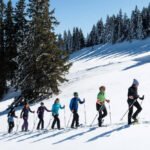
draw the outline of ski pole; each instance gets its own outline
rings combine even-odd
[[[36,115],[36,118],[34,113],[34,122],[32,131],[33,133],[33,131],[35,128],[35,127],[37,120],[38,117]]]
[[[64,123],[66,129],[66,112],[64,107]]]
[[[98,111],[98,112],[95,116],[90,126],[91,128],[95,120],[99,114],[99,113],[102,109],[104,105],[102,104]]]
[[[132,104],[124,114],[120,120],[122,121],[124,117],[125,117],[129,110],[134,104],[137,100],[134,100],[134,102]]]
[[[46,128],[47,131],[51,123],[52,119],[50,116],[49,122]]]
[[[20,119],[18,117],[17,120],[16,132],[17,134],[20,124]],[[18,122],[18,120],[19,120],[19,121]]]
[[[67,124],[67,128],[68,128],[72,115],[72,113],[71,113]]]
[[[109,110],[110,122],[110,126],[112,123],[111,115],[111,111],[110,102],[109,104]]]
[[[87,125],[86,112],[86,106],[84,102],[84,109],[85,121],[85,127]]]

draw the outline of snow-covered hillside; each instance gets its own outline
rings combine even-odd
[[[71,113],[68,106],[69,106],[70,100],[73,96],[73,92],[78,92],[81,99],[85,98],[87,103],[85,105],[79,105],[80,123],[85,124],[84,108],[86,109],[87,119],[87,127],[85,127],[73,130],[49,131],[34,131],[29,133],[7,134],[7,115],[1,115],[4,113],[1,112],[0,121],[0,141],[1,149],[6,150],[14,149],[16,150],[33,149],[40,150],[42,149],[47,150],[51,149],[53,150],[64,149],[69,150],[84,149],[88,150],[95,149],[95,150],[99,149],[108,150],[113,149],[118,150],[122,149],[124,150],[128,149],[129,150],[134,149],[139,150],[144,149],[148,150],[150,146],[149,140],[150,138],[150,91],[150,82],[149,78],[150,74],[150,38],[142,41],[134,41],[131,43],[126,42],[114,45],[98,45],[92,48],[84,49],[71,55],[71,61],[73,65],[67,77],[70,81],[61,86],[61,94],[56,96],[60,98],[62,105],[66,104],[66,116],[68,120]],[[127,126],[127,117],[122,121],[119,120],[128,107],[127,102],[127,91],[129,86],[131,85],[134,78],[138,79],[140,83],[139,90],[140,95],[145,95],[145,99],[142,105],[143,109],[142,113],[140,115],[140,124],[132,126]],[[112,125],[110,125],[109,114],[106,118],[104,124],[107,127],[98,128],[96,124],[97,120],[95,122],[93,127],[89,127],[89,126],[97,112],[95,106],[98,92],[101,85],[105,85],[107,98],[111,100]],[[6,98],[0,103],[0,111],[5,110],[12,99],[6,100],[13,97]],[[53,97],[44,101],[45,104],[50,110],[56,97]],[[32,113],[29,117],[29,129],[32,130],[35,117]],[[52,114],[45,111],[45,125],[46,127]],[[64,127],[64,111],[60,110],[61,127]],[[39,103],[34,106],[31,106],[32,110],[37,110]],[[18,120],[19,124],[19,132],[21,129],[22,120]],[[16,113],[19,117],[20,113],[20,109]],[[106,104],[109,113],[109,105]],[[17,131],[15,127],[14,132]]]

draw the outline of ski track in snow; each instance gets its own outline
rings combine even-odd
[[[98,45],[91,48],[85,48],[78,52],[72,54],[70,60],[73,64],[67,77],[70,81],[61,85],[61,94],[52,98],[44,100],[44,103],[50,110],[56,97],[59,97],[62,105],[66,104],[66,114],[67,122],[71,113],[68,106],[72,97],[73,92],[77,91],[81,99],[85,98],[86,102],[87,126],[72,130],[71,129],[51,131],[49,125],[48,130],[40,131],[33,130],[26,133],[20,132],[22,123],[22,120],[19,120],[19,129],[16,134],[16,125],[12,134],[7,134],[7,111],[4,111],[7,107],[13,101],[13,97],[18,95],[20,91],[16,92],[10,91],[0,103],[0,141],[1,149],[6,150],[14,149],[17,150],[32,149],[41,150],[41,148],[45,150],[53,149],[52,150],[64,149],[68,150],[85,149],[89,150],[94,149],[101,149],[108,150],[112,149],[119,150],[129,150],[134,149],[139,150],[143,149],[149,150],[150,145],[149,141],[150,137],[150,114],[149,110],[150,104],[150,95],[149,88],[150,82],[149,78],[150,74],[149,67],[150,69],[150,38],[142,41],[135,40],[131,43],[126,42],[113,45],[109,44],[103,45]],[[121,123],[120,119],[128,107],[127,102],[127,91],[132,82],[133,78],[137,78],[140,82],[139,93],[141,95],[145,94],[145,99],[142,105],[143,109],[140,115],[140,123],[137,125],[127,126],[127,115]],[[99,86],[104,85],[106,86],[106,97],[111,100],[111,104],[112,123],[110,126],[109,113],[109,108],[107,104],[106,105],[108,111],[108,115],[105,119],[104,123],[104,127],[100,128],[97,127],[97,119],[92,127],[89,126],[97,112],[95,108],[96,98],[99,91]],[[84,105],[79,105],[80,123],[85,124]],[[29,129],[32,130],[34,123],[34,114],[29,114]],[[52,117],[49,112],[45,112],[45,127],[48,125],[49,121]],[[60,109],[60,114],[61,126],[64,127],[64,111]],[[30,106],[32,110],[37,110],[39,103],[34,106]],[[20,116],[21,107],[17,109],[16,115]],[[17,125],[17,120],[14,121]]]

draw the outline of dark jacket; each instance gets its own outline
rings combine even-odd
[[[37,111],[37,113],[40,117],[44,117],[44,111],[46,110],[48,112],[52,112],[49,110],[44,106],[45,107],[40,106]]]
[[[70,106],[70,110],[73,110],[77,112],[78,110],[78,103],[83,104],[84,102],[79,99],[81,98],[75,98],[75,97],[71,99]]]
[[[136,87],[132,85],[128,90],[128,94],[128,100],[135,100],[139,98],[138,91],[137,93],[137,88]],[[132,96],[133,98],[134,99],[130,99],[129,97]]]
[[[15,110],[14,109],[10,110],[10,112],[8,114],[8,122],[14,122],[14,118],[18,118],[17,117],[15,114]]]
[[[29,106],[28,108],[24,107],[21,113],[21,116],[26,117],[28,117],[30,111],[31,112],[33,113],[33,110],[32,112]]]

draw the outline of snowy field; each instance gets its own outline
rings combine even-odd
[[[70,150],[84,149],[89,150],[93,149],[96,150],[100,149],[107,150],[129,150],[133,149],[140,150],[142,149],[149,150],[150,144],[149,140],[150,138],[150,76],[150,38],[143,41],[134,41],[130,43],[125,42],[120,44],[112,45],[99,45],[92,48],[83,49],[79,52],[73,54],[70,61],[74,63],[67,77],[70,81],[61,86],[61,94],[56,96],[60,98],[62,105],[66,104],[66,111],[67,123],[70,115],[69,104],[74,92],[78,92],[81,99],[86,98],[86,105],[79,105],[80,123],[85,124],[84,108],[86,108],[87,120],[87,127],[72,130],[50,131],[52,130],[44,131],[38,131],[34,130],[33,132],[25,133],[18,132],[15,135],[16,127],[14,129],[14,133],[7,135],[7,116],[3,112],[12,101],[16,93],[10,91],[9,95],[6,95],[4,100],[0,104],[0,141],[1,149],[6,150],[14,149],[19,150],[33,149],[40,150],[42,149],[47,150],[59,150],[61,149]],[[139,95],[145,95],[145,99],[142,104],[143,110],[139,117],[140,117],[140,124],[132,126],[127,126],[127,115],[122,122],[120,119],[128,107],[127,102],[127,91],[134,78],[138,79],[140,83],[139,90]],[[105,127],[99,128],[97,126],[97,118],[93,127],[88,127],[97,113],[95,107],[98,90],[101,85],[106,85],[106,97],[111,100],[110,107],[111,105],[112,125],[110,123],[109,113],[104,122]],[[50,110],[56,97],[53,97],[44,101],[45,104]],[[35,117],[36,116],[30,113],[29,120],[29,129],[32,130]],[[51,117],[51,113],[45,112],[45,127],[46,127]],[[64,110],[60,110],[61,127],[64,127]],[[30,106],[32,110],[37,110],[39,103],[34,106]],[[18,120],[19,124],[19,132],[21,129],[22,120]],[[20,116],[20,110],[17,110],[16,115]],[[108,111],[109,112],[109,105],[106,104]]]

